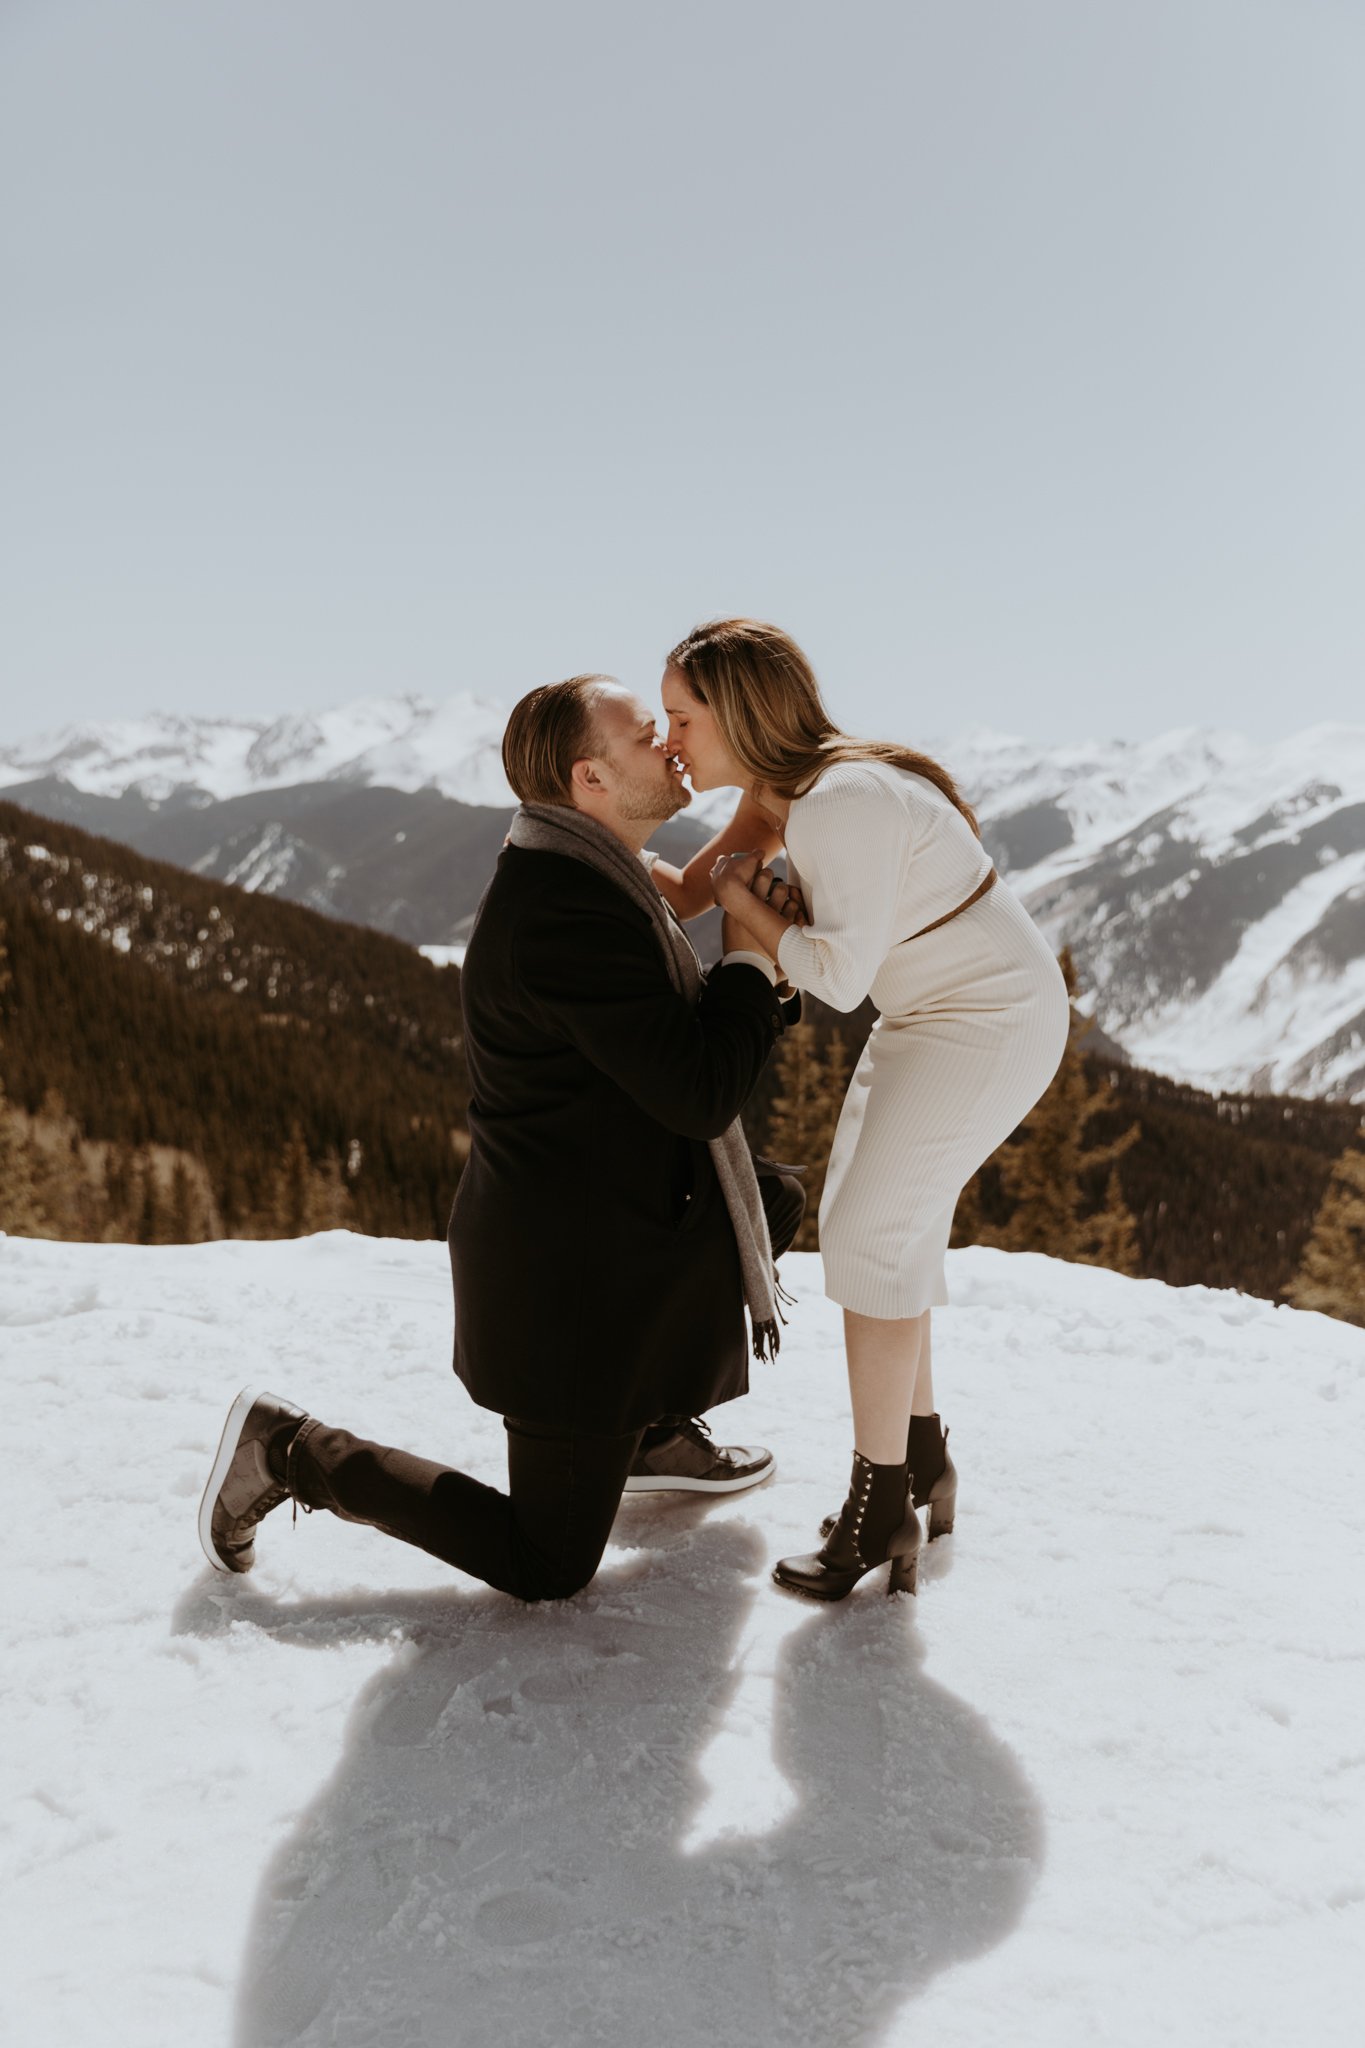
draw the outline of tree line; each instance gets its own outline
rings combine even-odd
[[[230,1236],[280,1237],[340,1225],[375,1234],[423,1237],[443,1234],[469,1135],[457,978],[386,935],[191,875],[0,802],[0,1229],[23,1234],[155,1243]],[[1075,1000],[1075,969],[1064,955],[1074,1023],[1059,1073],[1032,1113],[962,1193],[952,1241],[1032,1250],[1176,1283],[1232,1287],[1365,1323],[1365,1163],[1359,1110],[1347,1105],[1246,1095],[1220,1097],[1087,1053],[1088,1022]],[[844,1019],[808,1000],[807,1020],[787,1033],[746,1112],[746,1125],[773,1156],[807,1164],[808,1206],[798,1248],[817,1248],[819,1201],[839,1106],[874,1012]]]
[[[1057,1075],[1032,1112],[962,1191],[951,1243],[1032,1251],[1166,1282],[1236,1288],[1365,1324],[1365,1152],[1360,1111],[1349,1106],[1262,1096],[1219,1097],[1085,1052],[1092,1022],[1078,1006],[1074,961],[1064,952],[1060,960],[1072,1000],[1071,1032]],[[806,999],[807,1018],[785,1034],[757,1099],[764,1146],[775,1158],[806,1163],[807,1210],[796,1247],[817,1248],[819,1202],[842,1099],[873,1013],[845,1019]]]
[[[467,1098],[457,980],[396,939],[149,862],[131,850],[0,804],[0,911],[6,954],[0,1002],[0,1228],[154,1242],[183,1237],[281,1234],[299,1215],[386,1235],[442,1235],[467,1144]]]

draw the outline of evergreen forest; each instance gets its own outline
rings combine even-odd
[[[0,1228],[15,1234],[133,1242],[286,1236],[329,1226],[408,1237],[442,1236],[468,1140],[458,981],[398,939],[147,859],[131,849],[0,802]],[[1365,1160],[1359,1107],[1258,1095],[1214,1096],[1112,1059],[1089,1027],[1069,958],[1062,956],[1073,994],[1073,1039],[1049,1092],[961,1196],[953,1241],[1040,1251],[1174,1283],[1232,1287],[1365,1323]],[[808,1000],[803,1022],[785,1035],[745,1114],[751,1140],[776,1157],[807,1165],[808,1210],[798,1247],[816,1249],[819,1194],[841,1099],[876,1012],[839,1016]]]
[[[0,1228],[52,1235],[157,1242],[227,1235],[272,1237],[335,1223],[378,1235],[442,1235],[468,1137],[457,978],[396,939],[148,860],[127,848],[0,804],[0,918],[4,949],[0,995]]]

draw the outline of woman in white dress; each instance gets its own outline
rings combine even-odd
[[[890,1590],[915,1590],[920,1531],[914,1504],[929,1505],[931,1538],[952,1528],[957,1480],[934,1404],[930,1357],[930,1311],[948,1301],[943,1264],[957,1198],[972,1174],[1022,1120],[1056,1073],[1067,1038],[1068,999],[1058,963],[1015,896],[994,874],[972,812],[941,765],[907,748],[844,735],[827,715],[809,662],[780,629],[742,618],[700,626],[669,655],[662,686],[670,746],[698,791],[735,784],[744,792],[731,826],[684,871],[658,862],[654,879],[682,917],[716,899],[789,984],[846,1013],[870,996],[881,1013],[848,1088],[833,1146],[818,1220],[827,1294],[843,1306],[855,1449],[849,1496],[819,1551],[777,1564],[778,1582],[821,1599],[842,1599],[869,1570],[891,1561]],[[797,897],[765,865],[782,844]]]

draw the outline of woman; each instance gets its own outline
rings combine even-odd
[[[905,747],[849,737],[830,720],[805,655],[775,626],[728,618],[695,629],[669,655],[662,686],[669,745],[699,791],[736,784],[743,793],[733,824],[686,871],[655,865],[655,880],[682,916],[696,913],[705,860],[714,897],[793,986],[846,1013],[870,996],[881,1013],[848,1088],[832,1149],[819,1217],[827,1293],[843,1307],[855,1446],[850,1492],[820,1551],[777,1564],[778,1582],[821,1599],[842,1599],[869,1570],[891,1561],[890,1590],[915,1590],[920,1533],[914,1505],[930,1505],[930,1537],[951,1530],[957,1481],[934,1406],[930,1358],[930,1310],[947,1301],[943,1262],[957,1198],[972,1174],[1022,1120],[1057,1071],[1068,1032],[1068,999],[1059,966],[1014,894],[996,878],[972,812],[941,765]],[[765,864],[780,843],[805,900],[790,895]]]

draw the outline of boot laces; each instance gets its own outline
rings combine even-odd
[[[261,1496],[255,1504],[241,1519],[242,1526],[255,1526],[275,1507],[287,1497],[287,1490],[281,1486],[277,1486]]]

